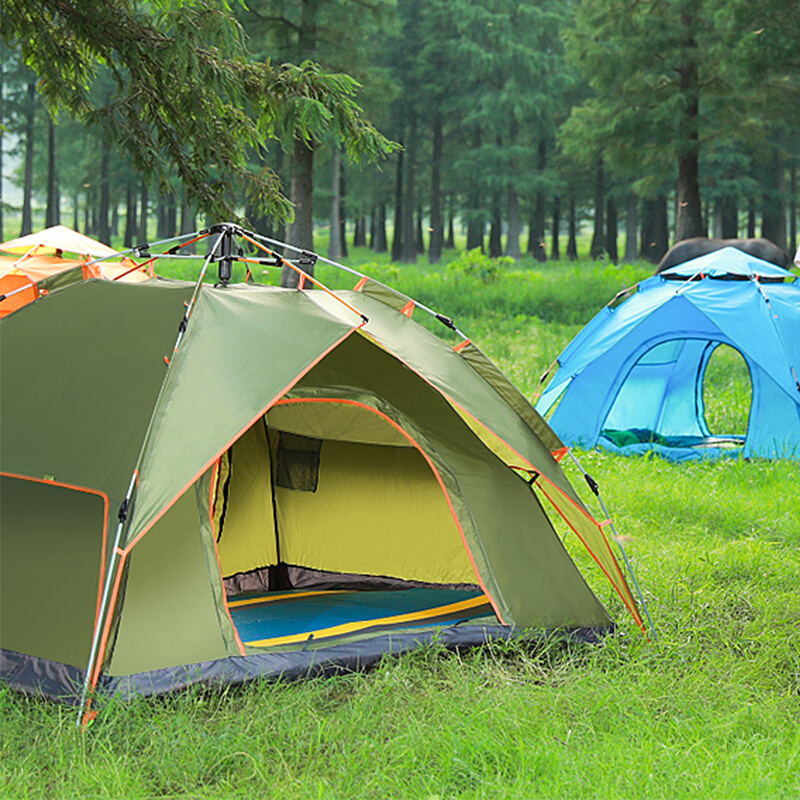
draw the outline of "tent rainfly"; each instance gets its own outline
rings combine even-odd
[[[218,285],[156,279],[132,285],[92,279],[52,292],[3,319],[2,325],[0,638],[1,679],[19,690],[81,701],[85,721],[94,694],[155,694],[198,682],[241,682],[261,676],[290,676],[363,666],[438,636],[447,645],[475,644],[537,628],[595,634],[614,624],[566,551],[548,514],[581,537],[640,627],[640,614],[600,524],[589,513],[558,464],[564,445],[492,363],[467,339],[452,347],[412,320],[414,301],[363,277],[353,291],[303,290],[228,283],[238,233],[270,257],[258,263],[292,264],[268,250],[257,236],[225,224],[201,233],[216,238],[203,270],[221,253]]]
[[[151,277],[145,265],[141,265],[129,258],[112,261],[108,259],[117,257],[117,253],[110,247],[63,226],[57,225],[29,235],[0,243],[0,319],[10,313],[52,290],[77,281],[93,278],[131,282],[141,282]]]
[[[640,283],[633,291],[618,297],[593,318],[560,355],[557,371],[535,406],[565,443],[581,447],[597,446],[623,453],[654,451],[674,461],[737,454],[747,457],[800,459],[800,284],[789,271],[729,246],[675,266]],[[747,431],[711,432],[705,417],[703,386],[709,360],[720,345],[732,347],[742,356],[749,372],[752,393]]]

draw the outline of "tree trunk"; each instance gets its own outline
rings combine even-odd
[[[452,196],[448,196],[448,219],[444,244],[444,248],[449,249],[455,249],[455,244],[454,217],[453,200]]]
[[[288,244],[312,252],[314,248],[313,233],[313,158],[314,154],[313,143],[296,140],[294,144],[290,195],[295,211],[295,216],[288,229]],[[299,274],[285,265],[282,270],[281,287],[296,288],[299,282]],[[313,276],[313,267],[307,267],[306,271]]]
[[[789,220],[789,235],[788,248],[789,254],[793,259],[798,248],[797,241],[797,204],[796,200],[797,188],[797,166],[796,159],[792,158],[790,165],[789,176],[790,183]]]
[[[763,203],[761,235],[785,250],[786,244],[785,204],[783,193],[784,173],[783,159],[777,148],[773,152],[771,169],[767,173],[767,182],[765,188],[765,194]]]
[[[180,214],[180,227],[179,231],[181,235],[194,233],[197,229],[195,206],[188,201],[184,195],[181,205]]]
[[[402,230],[404,211],[403,207],[404,195],[404,150],[401,149],[398,154],[395,185],[393,235],[391,251],[391,261],[399,261],[401,254]]]
[[[713,222],[712,233],[714,238],[722,238],[722,229],[723,225],[722,221],[723,213],[722,209],[723,205],[723,199],[719,197],[715,199],[713,207]]]
[[[60,198],[56,154],[56,130],[54,121],[50,117],[48,128],[48,157],[46,217],[45,226],[49,227],[60,224]]]
[[[517,176],[517,166],[514,154],[518,133],[518,122],[512,117],[508,138],[509,151],[511,152],[509,179],[506,184],[507,197],[506,202],[507,222],[506,255],[516,260],[521,259],[520,238],[522,230],[522,224],[520,218],[518,195],[515,180]],[[498,136],[498,150],[503,144]]]
[[[118,237],[119,221],[119,207],[117,202],[113,201],[111,204],[111,213],[110,232],[112,237]]]
[[[501,204],[499,192],[495,192],[493,196],[491,214],[491,218],[489,240],[489,251],[488,253],[490,258],[498,258],[502,253],[502,244],[501,235],[502,229]]]
[[[697,63],[697,45],[695,37],[696,20],[694,14],[682,13],[680,21],[683,33],[683,52],[687,55],[678,69],[680,116],[678,128],[682,135],[678,147],[678,169],[677,204],[675,226],[675,242],[704,235],[699,177],[699,81]]]
[[[339,217],[340,239],[341,257],[346,258],[349,254],[346,235],[346,184],[344,164],[340,160],[340,177],[339,200]]]
[[[443,126],[442,115],[438,113],[434,113],[432,135],[431,175],[430,236],[428,258],[431,264],[437,263],[441,259],[444,241],[441,182],[441,170],[443,146]]]
[[[337,260],[342,257],[341,238],[340,210],[341,206],[340,202],[341,180],[341,156],[338,148],[334,148],[332,163],[332,191],[330,221],[330,231],[328,253],[328,257],[333,260]]]
[[[545,240],[546,218],[546,196],[544,191],[540,189],[536,194],[534,200],[533,212],[530,224],[528,244],[528,253],[533,255],[536,260],[542,262],[546,261],[547,257]],[[544,174],[547,164],[547,140],[542,136],[538,141],[537,152],[537,167],[540,175]]]
[[[282,239],[284,231],[276,229],[273,218],[266,214],[248,198],[245,207],[245,218],[252,231],[267,237]],[[272,169],[283,185],[285,185],[283,170],[284,151],[282,147],[275,147],[274,160],[270,158],[271,154],[263,144],[259,144],[257,150],[260,163]],[[187,206],[186,195],[182,192],[180,233],[193,233],[197,228],[197,215],[195,206]],[[185,252],[194,246],[190,246],[181,252]]]
[[[748,199],[747,224],[747,238],[755,238],[756,236],[757,221],[755,200],[752,197]]]
[[[516,260],[522,257],[520,246],[521,224],[520,220],[518,198],[517,193],[511,182],[509,182],[507,192],[508,190],[507,204],[508,224],[506,248],[506,255]]]
[[[111,233],[109,225],[110,197],[109,172],[109,152],[105,140],[101,140],[100,190],[99,195],[98,222],[97,228],[98,232],[98,239],[105,244],[110,245],[111,241]]]
[[[638,223],[638,216],[639,202],[637,197],[632,191],[627,194],[625,226],[626,230],[625,248],[623,261],[630,263],[637,260],[639,256],[639,249],[637,241]]]
[[[139,241],[138,244],[146,244],[148,240],[149,198],[149,191],[147,181],[142,181],[141,188],[141,197],[139,217],[139,221],[140,227],[138,237]]]
[[[73,230],[78,231],[79,229],[79,194],[77,190],[73,193],[73,215],[72,226]]]
[[[156,239],[159,240],[166,238],[166,215],[164,198],[162,194],[159,194],[157,199],[156,212]]]
[[[20,234],[22,236],[32,233],[33,224],[32,217],[33,173],[34,147],[35,100],[36,92],[36,81],[32,78],[27,87],[27,101],[25,115],[25,149],[22,215]]]
[[[561,206],[561,200],[560,196],[556,195],[553,200],[552,224],[551,235],[551,260],[560,260],[561,256],[560,251]]]
[[[481,203],[481,188],[475,174],[471,172],[469,178],[466,215],[467,223],[467,250],[479,249],[482,253],[484,249],[485,222],[484,213]],[[481,128],[476,128],[473,132],[473,149],[477,150],[481,145],[482,137]]]
[[[180,226],[179,231],[181,235],[194,233],[197,229],[195,206],[187,200],[185,192],[183,192],[180,210]],[[188,254],[194,254],[196,245],[192,244],[182,248],[181,252]],[[262,230],[265,235],[270,235],[271,231]]]
[[[738,238],[738,205],[735,197],[727,196],[721,199],[720,217],[721,225],[720,238]]]
[[[467,222],[467,241],[466,246],[467,250],[479,249],[482,253],[484,251],[485,222],[482,216],[483,212],[479,210],[474,209]]]
[[[167,238],[173,238],[177,235],[178,224],[177,213],[178,215],[177,202],[177,198],[173,193],[167,196],[167,206],[166,210],[167,216]]]
[[[408,263],[415,263],[417,259],[417,249],[414,214],[416,203],[416,187],[415,183],[416,169],[417,123],[415,115],[411,113],[409,123],[409,129],[406,145],[403,209],[401,224],[400,262]]]
[[[126,219],[123,243],[126,248],[133,247],[136,243],[137,234],[136,193],[134,183],[128,183],[126,190]]]
[[[386,228],[387,221],[386,204],[382,202],[377,205],[375,213],[373,242],[372,243],[372,250],[377,253],[387,252],[388,248],[388,244]]]
[[[85,191],[83,233],[86,235],[91,235],[93,234],[91,218],[91,207],[93,191],[90,186]]]
[[[356,216],[353,240],[353,247],[366,247],[366,215],[362,213]]]
[[[597,161],[595,175],[594,218],[594,225],[593,234],[590,247],[590,257],[593,259],[599,259],[605,252],[606,233],[605,228],[605,181],[604,166],[602,156],[599,156]]]
[[[696,152],[684,153],[678,156],[678,179],[677,202],[675,229],[675,242],[704,235],[704,228],[702,220],[702,207],[700,199],[700,193],[698,171],[698,153]]]
[[[618,219],[616,202],[614,198],[610,197],[607,202],[606,213],[606,239],[605,247],[609,260],[614,264],[618,263]]]
[[[665,195],[659,195],[652,199],[647,199],[643,201],[641,256],[652,263],[658,263],[668,248],[667,199]]]
[[[175,197],[171,194],[160,194],[158,199],[157,214],[157,239],[166,239],[175,237],[177,229],[177,209]]]
[[[568,213],[568,238],[566,254],[568,259],[573,260],[577,260],[577,223],[576,204],[574,195],[570,195]]]
[[[419,256],[425,253],[425,246],[423,228],[423,221],[424,213],[422,208],[418,206],[415,217],[415,241],[416,251]]]
[[[314,250],[313,232],[313,170],[314,142],[301,139],[295,139],[292,151],[290,193],[295,213],[294,220],[288,225],[286,233],[287,244],[310,251]],[[306,61],[315,61],[318,43],[318,15],[321,0],[300,0],[300,16],[299,25],[296,29],[297,38],[296,63],[300,64]],[[284,265],[281,276],[281,287],[296,288],[300,282],[298,273]],[[313,276],[313,266],[307,266],[305,270]]]

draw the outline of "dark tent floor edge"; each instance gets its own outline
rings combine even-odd
[[[114,678],[103,675],[98,686],[100,695],[128,700],[138,696],[152,696],[166,694],[199,685],[209,686],[240,685],[254,681],[288,681],[364,671],[374,666],[386,656],[399,656],[421,647],[439,644],[451,651],[482,646],[492,643],[520,639],[532,644],[557,641],[593,644],[617,630],[615,625],[600,627],[527,631],[508,626],[462,624],[407,632],[395,632],[329,646],[280,652],[266,652],[177,666]],[[0,648],[0,672],[6,685],[21,692],[72,704],[78,703],[84,674],[82,670],[53,661]]]

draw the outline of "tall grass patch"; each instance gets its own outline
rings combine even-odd
[[[739,460],[672,464],[655,457],[626,458],[595,451],[576,454],[598,485],[614,520],[611,547],[626,547],[657,628],[657,640],[648,640],[636,628],[589,554],[557,519],[556,528],[590,584],[618,622],[619,632],[592,646],[557,637],[502,643],[455,654],[436,644],[400,658],[387,658],[372,672],[298,682],[190,690],[167,697],[108,704],[85,735],[75,730],[76,710],[0,689],[0,797],[19,798],[698,798],[791,798],[800,795],[800,463]],[[456,267],[393,267],[384,263],[363,270],[450,316],[531,397],[536,391],[540,375],[586,321],[626,283],[645,276],[648,268],[561,264],[541,266],[500,264],[495,276],[474,260]],[[707,378],[706,403],[713,431],[729,432],[742,424],[744,375],[722,362]],[[574,469],[569,475],[595,514],[601,515]]]

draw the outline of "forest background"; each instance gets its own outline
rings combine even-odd
[[[172,0],[18,4],[11,0],[3,16],[0,171],[19,188],[20,203],[0,202],[0,237],[5,238],[59,222],[108,242],[129,245],[193,230],[225,212],[301,247],[313,248],[315,234],[328,242],[328,256],[343,257],[352,244],[390,252],[393,261],[414,262],[423,252],[435,264],[446,247],[479,248],[492,257],[575,258],[582,240],[593,258],[657,261],[672,241],[696,235],[765,236],[791,252],[797,247],[797,190],[800,6],[778,0],[479,0],[247,0],[241,3]],[[198,64],[207,51],[254,64],[293,64],[312,91],[334,94],[322,118],[302,121],[302,111],[282,109],[266,123],[251,127],[253,95],[216,107],[210,100],[232,90],[217,73],[204,83]],[[142,47],[129,29],[134,22],[183,46],[184,60],[169,65],[175,80],[159,88],[168,95],[162,108],[138,108],[126,82],[164,53],[157,39]],[[117,38],[115,51],[101,53],[92,72],[69,75],[80,24]],[[192,118],[210,117],[219,141],[192,150]],[[157,113],[177,144],[150,136],[148,113]],[[243,162],[225,158],[226,136],[246,144]],[[268,178],[260,193],[248,184],[248,175]],[[280,190],[294,205],[275,202]],[[84,83],[79,103],[73,84]]]

